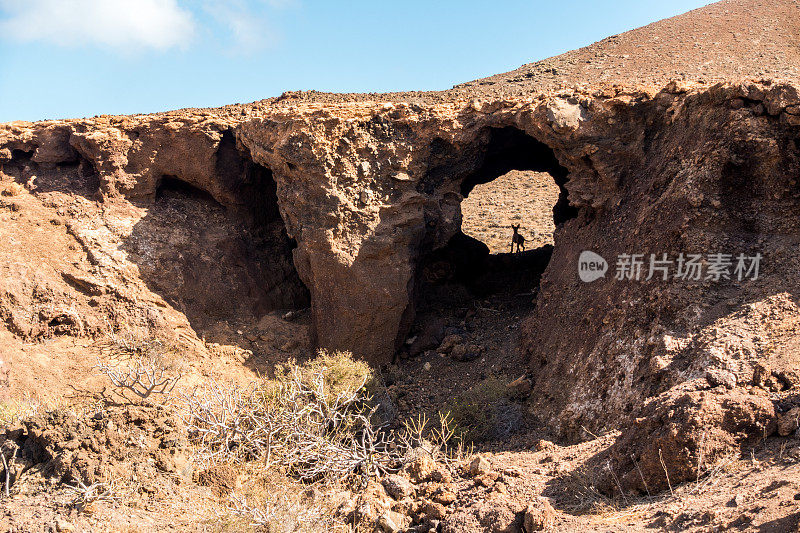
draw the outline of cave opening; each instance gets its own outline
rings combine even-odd
[[[184,313],[195,331],[209,341],[221,344],[245,344],[245,348],[262,354],[270,351],[258,345],[264,330],[284,313],[307,308],[310,300],[309,291],[300,279],[293,262],[293,252],[297,245],[289,236],[278,205],[277,185],[270,169],[253,161],[248,152],[237,146],[233,134],[225,133],[217,153],[214,180],[210,182],[201,177],[166,174],[159,177],[146,216],[136,226],[127,246],[149,286],[176,309]],[[255,340],[243,340],[243,335]]]
[[[533,309],[536,303],[539,284],[553,251],[555,229],[577,215],[577,210],[569,205],[565,186],[568,173],[549,146],[516,127],[484,128],[473,143],[459,149],[442,140],[435,141],[431,148],[431,162],[427,173],[420,185],[422,191],[459,204],[460,215],[455,217],[456,229],[445,243],[436,239],[442,222],[432,219],[425,242],[421,246],[412,297],[414,317],[408,333],[398,337],[398,354],[413,357],[435,348],[447,335],[464,333],[476,309],[491,307],[498,315],[507,314],[516,320]],[[513,226],[519,226],[518,233],[524,237],[524,250],[512,249]]]
[[[181,198],[190,199],[197,202],[210,204],[217,208],[222,208],[221,204],[215,200],[213,196],[208,192],[198,187],[194,186],[174,175],[165,175],[162,176],[156,189],[155,198],[156,202],[162,202],[170,198]]]

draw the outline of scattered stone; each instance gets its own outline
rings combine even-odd
[[[533,449],[538,452],[539,451],[551,451],[556,449],[558,447],[554,443],[548,440],[544,439],[538,439],[534,444]]]
[[[733,98],[729,103],[730,107],[735,110],[742,109],[745,105],[745,101],[741,98]]]
[[[483,347],[473,343],[467,344],[458,344],[452,348],[450,354],[452,358],[458,361],[467,362],[477,359],[483,351]]]
[[[497,482],[492,488],[493,491],[502,494],[508,494],[508,490],[507,486],[503,483],[501,482]]]
[[[447,510],[443,504],[435,502],[428,502],[424,509],[425,514],[430,518],[436,520],[443,520],[447,514]]]
[[[432,472],[430,477],[432,481],[440,483],[451,483],[453,480],[452,476],[449,470],[443,465],[437,464],[436,469]]]
[[[522,515],[523,507],[518,503],[503,495],[496,495],[487,500],[477,503],[475,511],[479,522],[484,528],[484,531],[494,533],[518,533],[523,524]]]
[[[437,350],[438,353],[443,354],[449,354],[454,347],[462,342],[463,336],[458,334],[450,334],[444,338],[441,344]]]
[[[409,517],[394,511],[390,510],[382,514],[378,520],[378,523],[385,533],[395,533],[406,530],[412,521]]]
[[[70,522],[66,520],[62,519],[57,519],[55,523],[55,527],[57,532],[62,533],[70,533],[75,531],[75,526]]]
[[[382,484],[388,494],[396,500],[400,500],[404,498],[412,496],[414,493],[414,488],[410,481],[400,475],[394,474],[390,474],[383,479]]]
[[[523,375],[507,385],[511,398],[522,399],[529,397],[531,393],[533,384],[532,382],[527,376]]]
[[[371,480],[369,480],[367,487],[358,499],[356,508],[353,514],[354,521],[373,526],[378,520],[380,516],[391,508],[394,501],[381,484]]]
[[[708,369],[705,378],[712,387],[723,386],[729,389],[735,388],[737,384],[736,376],[732,372],[722,369]]]
[[[543,497],[537,497],[529,504],[525,511],[523,524],[526,532],[541,531],[545,531],[553,528],[555,521],[555,511],[547,499]]]
[[[731,507],[737,507],[741,506],[744,502],[744,496],[741,494],[736,494],[731,500],[728,505]]]
[[[785,413],[778,414],[778,433],[782,436],[788,436],[794,433],[800,426],[800,407],[795,407]]]
[[[484,457],[479,455],[472,460],[469,465],[469,474],[473,477],[481,475],[488,473],[491,469],[491,465],[489,461]]]
[[[406,466],[406,470],[413,481],[417,483],[430,480],[433,474],[437,469],[437,463],[426,453],[420,454]]]
[[[475,481],[476,485],[482,486],[488,488],[493,487],[494,483],[497,478],[497,474],[489,472],[475,477]]]
[[[449,505],[456,501],[456,495],[453,491],[445,490],[433,496],[434,501],[443,505]]]

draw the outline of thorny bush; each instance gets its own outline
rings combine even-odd
[[[314,482],[324,478],[346,479],[376,476],[397,468],[397,459],[390,434],[382,430],[373,420],[376,409],[367,390],[367,385],[372,376],[367,366],[353,361],[349,354],[328,355],[323,352],[315,361],[302,367],[291,363],[278,368],[276,380],[263,380],[246,388],[233,385],[224,385],[212,379],[207,387],[184,398],[184,414],[191,438],[198,445],[203,459],[210,462],[263,460],[268,467],[278,467],[291,476],[305,482]]]
[[[374,387],[374,376],[367,365],[353,360],[351,354],[341,353],[330,355],[323,351],[317,358],[301,366],[293,362],[277,367],[275,380],[263,380],[245,388],[233,384],[225,386],[212,378],[207,386],[183,398],[184,419],[202,460],[209,463],[262,460],[267,467],[275,467],[299,481],[342,480],[362,485],[368,479],[401,469],[408,450],[421,445],[428,420],[416,427],[408,424],[398,433],[391,432],[375,421],[378,407],[369,391]],[[456,429],[449,416],[443,414],[441,428],[429,433],[434,446],[447,452],[455,440]]]

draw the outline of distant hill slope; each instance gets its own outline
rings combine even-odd
[[[339,94],[308,91],[289,93],[284,97],[299,101],[337,102],[369,99],[432,102],[475,97],[513,97],[578,85],[616,84],[665,86],[671,80],[704,81],[710,82],[768,78],[792,80],[800,76],[800,0],[726,0],[608,38],[586,47],[520,67],[516,70],[458,85],[448,91],[430,92],[407,92],[376,94]]]
[[[674,79],[717,81],[744,78],[797,78],[800,55],[800,3],[796,0],[726,0],[608,38],[589,46],[546,60],[526,65],[510,72],[475,81],[456,87],[456,92],[477,88],[492,91],[497,85],[502,92],[519,93],[551,88],[561,85],[591,84],[606,82],[630,84],[637,83],[662,85]]]

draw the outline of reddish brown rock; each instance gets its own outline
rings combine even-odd
[[[526,532],[543,531],[547,531],[553,528],[555,521],[555,511],[547,499],[543,497],[538,497],[528,505],[525,511],[523,526]]]

